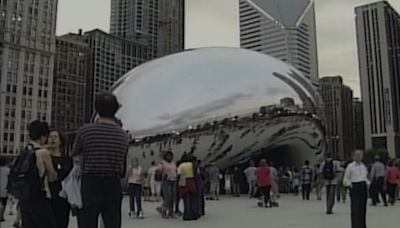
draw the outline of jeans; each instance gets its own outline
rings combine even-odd
[[[234,181],[233,186],[233,195],[239,197],[240,195],[240,183],[235,183]]]
[[[339,184],[339,181],[337,186],[336,193],[336,198],[339,203],[342,199],[343,202],[346,201],[346,197],[347,189],[341,182],[341,180]]]
[[[171,214],[173,213],[173,209],[176,193],[176,185],[174,181],[171,181],[165,180],[162,182],[161,189],[163,197],[163,202],[162,207],[164,212],[167,212]]]
[[[252,180],[248,181],[248,189],[249,187],[248,192],[248,193],[251,197],[252,196],[255,194],[256,186],[256,181]]]
[[[199,208],[198,204],[197,203],[197,193],[195,192],[188,192],[183,195],[184,207],[183,220],[189,221],[190,220],[197,220],[199,216],[198,214]]]
[[[335,203],[335,197],[336,185],[326,185],[326,205],[327,213],[332,213],[333,208]]]
[[[22,228],[57,228],[57,226],[53,211],[51,204],[50,199],[46,198],[44,193],[32,199],[28,200],[20,201],[20,208],[22,224]]]
[[[387,190],[389,198],[389,202],[392,204],[394,204],[396,201],[396,192],[397,184],[387,183]]]
[[[205,189],[204,187],[206,186],[201,187],[197,192],[198,196],[199,215],[203,216],[204,214],[205,216]]]
[[[142,212],[142,199],[141,201],[142,195],[142,186],[141,184],[137,184],[129,183],[128,191],[129,193],[129,201],[130,211],[133,212],[135,211],[135,202],[136,200],[137,210],[138,214],[141,210]]]
[[[81,185],[82,198],[83,208],[78,211],[78,228],[98,228],[99,216],[101,213],[105,228],[121,228],[121,216],[122,194],[121,183],[119,178],[115,177],[106,177],[86,176],[82,176]]]
[[[303,200],[310,200],[311,184],[302,184],[302,196]]]
[[[379,193],[385,205],[386,203],[387,205],[386,194],[384,187],[384,177],[373,178],[371,185],[371,196],[372,204],[375,205],[379,200]]]
[[[264,202],[266,206],[270,201],[270,194],[271,186],[261,186],[263,187],[259,187],[261,195],[262,196],[264,197]]]

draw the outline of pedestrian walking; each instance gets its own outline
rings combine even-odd
[[[350,189],[351,207],[351,228],[366,228],[366,215],[367,197],[369,181],[368,178],[368,171],[366,167],[362,162],[363,156],[363,152],[360,150],[356,150],[353,154],[353,162],[348,165],[345,171],[343,184]]]

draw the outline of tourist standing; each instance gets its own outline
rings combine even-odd
[[[142,181],[144,178],[143,168],[139,165],[138,160],[137,158],[133,158],[131,162],[131,164],[128,168],[127,172],[128,182],[129,202],[129,206],[130,210],[129,213],[129,217],[144,218],[144,215],[142,207]],[[136,213],[135,206],[136,201],[137,211]]]
[[[334,160],[331,153],[327,153],[326,159],[321,165],[319,172],[321,173],[325,183],[326,191],[326,212],[327,214],[331,214],[333,213],[333,209],[335,202],[335,193],[337,185],[338,174],[342,169],[340,165],[340,162]]]
[[[396,188],[399,184],[399,172],[398,167],[394,166],[392,161],[391,159],[388,163],[388,167],[386,173],[387,186],[387,190],[389,198],[389,201],[393,206],[396,201],[396,197],[395,192],[396,194]]]
[[[233,196],[236,197],[240,197],[241,191],[242,173],[239,168],[238,166],[235,166],[233,173]]]
[[[210,184],[211,200],[219,200],[220,182],[220,173],[219,168],[214,164],[216,163],[212,163],[210,168],[209,169],[209,180]]]
[[[310,200],[310,196],[311,188],[314,177],[314,171],[310,164],[308,160],[306,160],[301,170],[301,175],[302,193],[302,199],[305,200]]]
[[[276,168],[274,167],[272,162],[269,163],[269,164],[271,180],[271,190],[274,196],[278,198],[280,197],[279,191],[278,178],[278,173]],[[255,188],[256,188],[254,192],[258,191],[257,190],[257,182]]]
[[[244,172],[248,185],[248,191],[249,197],[253,197],[255,193],[257,181],[256,175],[255,174],[257,169],[255,166],[254,161],[250,161],[250,163],[249,167],[244,170]]]
[[[164,153],[164,159],[160,165],[158,167],[159,172],[161,173],[163,177],[163,181],[161,186],[162,188],[163,202],[162,207],[162,211],[161,211],[163,218],[173,218],[174,216],[174,212],[173,208],[176,194],[176,183],[175,183],[177,176],[177,168],[174,162],[173,161],[173,153],[170,151],[168,151]]]
[[[350,189],[351,205],[351,228],[366,228],[366,216],[367,200],[369,180],[368,179],[368,171],[366,167],[362,162],[363,156],[363,152],[360,150],[356,150],[353,154],[353,162],[348,165],[345,171],[343,183]]]
[[[256,175],[258,182],[258,188],[260,192],[261,196],[263,196],[264,200],[264,206],[267,207],[273,207],[270,203],[270,199],[271,181],[270,170],[267,163],[265,159],[262,159],[259,166],[256,171]]]
[[[60,132],[56,130],[52,130],[49,135],[48,142],[48,148],[51,154],[52,162],[54,168],[57,173],[57,180],[49,183],[51,194],[51,201],[54,214],[57,225],[57,228],[67,228],[69,223],[71,207],[67,199],[59,196],[59,193],[62,189],[62,182],[68,175],[72,169],[73,163],[71,157],[67,156],[63,148],[66,139]]]
[[[153,161],[151,165],[153,165],[149,168],[148,173],[148,174],[150,181],[150,185],[152,197],[153,198],[152,200],[157,202],[160,201],[161,193],[161,188],[162,176],[157,172],[158,168],[158,167],[154,161]]]
[[[11,194],[15,196],[19,201],[22,224],[22,227],[27,228],[33,228],[37,227],[44,228],[57,228],[57,227],[50,199],[51,195],[49,188],[49,182],[55,181],[57,178],[57,174],[54,170],[50,153],[45,147],[49,133],[49,127],[47,123],[36,120],[29,124],[29,135],[30,141],[25,150],[21,152],[10,172],[10,184]]]
[[[71,155],[80,157],[82,162],[82,169],[81,190],[83,207],[78,214],[78,228],[97,228],[99,217],[100,213],[104,221],[105,228],[121,228],[121,210],[122,196],[121,179],[125,177],[126,173],[126,159],[128,148],[128,135],[121,127],[116,120],[115,115],[120,106],[115,96],[110,93],[102,93],[96,97],[94,106],[99,118],[96,123],[87,124],[78,130]]]
[[[372,202],[371,206],[376,206],[377,202],[379,202],[379,194],[380,194],[385,206],[387,206],[387,202],[385,188],[385,176],[386,172],[384,164],[380,161],[380,157],[375,155],[374,159],[374,163],[371,168],[370,176],[371,188],[371,198]]]
[[[196,174],[197,169],[192,162],[192,158],[186,155],[181,159],[181,163],[178,168],[178,175],[179,193],[181,198],[182,196],[184,204],[183,220],[187,221],[194,220],[198,220],[198,205],[196,204],[197,200],[196,178],[195,180]]]

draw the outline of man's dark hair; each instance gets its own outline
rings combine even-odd
[[[307,159],[305,162],[305,165],[309,165],[309,161]]]
[[[0,166],[5,166],[7,161],[5,157],[1,156],[0,157]]]
[[[47,122],[42,122],[38,120],[35,120],[29,124],[29,129],[28,127],[29,135],[30,139],[35,141],[40,139],[42,137],[47,137],[49,133],[49,126]]]
[[[114,118],[116,113],[117,112],[119,108],[119,104],[117,100],[116,96],[111,93],[102,93],[97,96],[95,102],[94,106],[96,111],[100,117],[110,118]]]
[[[154,166],[155,166],[155,161],[152,161],[151,165]]]

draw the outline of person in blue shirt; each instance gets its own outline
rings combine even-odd
[[[219,169],[215,164],[213,162],[209,170],[210,191],[210,192],[212,196],[210,199],[212,200],[217,199],[215,200],[219,200],[220,182],[220,173]]]

